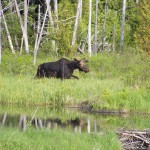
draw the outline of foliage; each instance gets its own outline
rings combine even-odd
[[[77,1],[64,0],[59,2],[58,7],[58,21],[54,19],[55,18],[53,10],[52,13],[55,27],[57,22],[58,28],[53,31],[48,21],[47,21],[45,29],[44,28],[45,33],[41,42],[40,49],[47,54],[48,53],[54,56],[56,55],[67,55],[74,54],[77,48],[81,44],[85,43],[85,52],[88,46],[86,41],[87,37],[87,33],[89,12],[89,0],[83,0],[82,18],[79,22],[79,26],[77,32],[77,38],[75,48],[71,50],[71,44],[74,25],[77,8]],[[138,12],[138,8],[135,1],[127,1],[126,19],[125,32],[124,45],[130,47],[135,47],[137,43],[141,49],[143,45],[147,45],[146,51],[148,51],[148,44],[143,44],[142,41],[148,41],[149,36],[148,32],[144,32],[148,30],[148,15],[149,17],[148,9],[149,5],[148,5],[146,0],[140,2],[139,13]],[[112,34],[113,26],[115,26],[115,44],[116,52],[119,45],[120,37],[120,27],[122,11],[122,1],[118,0],[111,0],[107,2],[106,26],[105,34],[106,40],[109,44],[112,44]],[[8,9],[5,13],[6,20],[10,34],[12,38],[15,49],[17,49],[16,41],[18,42],[19,50],[21,45],[22,33],[20,26],[19,20],[16,14],[13,9]],[[37,18],[37,13],[35,13],[35,8],[38,6],[32,5],[29,6],[28,25],[28,30],[29,46],[31,53],[34,48],[36,28],[33,30],[36,24],[35,21]],[[99,1],[98,8],[98,42],[100,43],[102,37],[101,32],[102,34],[102,28],[104,20],[104,9],[105,1]],[[92,35],[94,35],[95,19],[95,0],[94,0],[92,4]],[[9,50],[9,44],[6,38],[6,32],[7,31],[3,30],[3,36],[2,34],[3,44],[3,49],[7,51]],[[3,8],[7,6],[7,1],[2,1]],[[53,41],[55,41],[56,45],[56,49],[53,49]],[[23,5],[21,5],[19,9],[23,9]],[[143,25],[144,19],[143,14],[146,18]],[[145,23],[145,31],[141,29],[143,29]],[[135,34],[137,38],[135,43]],[[21,0],[17,2],[19,3],[23,1]],[[143,40],[140,38],[142,34]],[[92,43],[95,41],[92,39]],[[23,14],[22,17],[23,20]],[[138,25],[138,30],[137,28]]]
[[[139,24],[136,32],[136,36],[135,34],[136,38],[137,46],[141,49],[149,53],[150,53],[150,43],[149,45],[150,37],[150,27],[149,29],[150,25],[150,1],[148,0],[142,0],[141,2],[140,0],[139,7],[138,20]]]

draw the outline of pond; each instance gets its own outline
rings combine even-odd
[[[84,133],[82,132],[93,133],[98,133],[102,131],[111,130],[116,130],[121,128],[130,129],[146,129],[150,128],[150,122],[149,124],[150,116],[148,115],[138,115],[140,114],[128,115],[124,114],[124,115],[111,114],[107,115],[95,113],[89,114],[91,113],[84,113],[76,109],[70,109],[66,108],[62,109],[58,108],[44,107],[39,106],[35,107],[23,107],[15,106],[17,107],[12,106],[10,107],[4,106],[0,106],[0,126],[16,128],[19,128],[23,130],[27,130],[27,129],[32,127],[38,129],[46,129],[51,130],[55,128],[65,129],[75,132]]]

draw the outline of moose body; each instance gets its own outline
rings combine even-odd
[[[89,68],[85,65],[85,61],[86,62],[88,61],[84,59],[80,60],[75,59],[72,61],[69,60],[65,58],[61,58],[61,59],[55,62],[52,62],[44,63],[38,66],[38,68],[36,76],[37,77],[41,78],[42,77],[48,77],[46,78],[52,77],[64,79],[68,79],[72,77],[78,79],[78,77],[73,75],[74,70],[77,69],[80,71],[89,72]]]

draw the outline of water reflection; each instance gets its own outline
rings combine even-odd
[[[149,122],[150,116],[138,115],[131,115],[133,116],[126,115],[122,116],[118,115],[111,115],[89,114],[85,114],[80,112],[76,110],[69,109],[54,109],[42,107],[41,108],[35,107],[37,108],[22,108],[18,107],[6,108],[2,107],[2,109],[0,109],[0,126],[8,127],[19,128],[23,130],[26,130],[31,127],[38,129],[46,129],[51,130],[56,128],[60,128],[64,129],[66,128],[75,132],[77,132],[81,133],[86,132],[91,133],[100,132],[103,130],[114,130],[119,128],[136,129],[145,129],[150,128],[150,124]]]
[[[98,128],[99,130],[100,128],[100,127],[97,123],[95,119],[94,123],[91,119],[87,118],[79,118],[79,117],[72,119],[66,120],[64,121],[59,118],[37,118],[39,117],[32,118],[24,114],[18,115],[13,115],[7,114],[6,112],[2,114],[0,114],[0,122],[1,126],[8,127],[17,127],[23,130],[25,130],[30,127],[33,127],[37,129],[41,129],[46,128],[46,129],[63,128],[70,128],[74,130],[76,132],[80,132],[78,133],[84,132],[88,132],[88,133],[92,132],[96,132]],[[91,129],[93,122],[94,124],[94,129],[95,130]]]

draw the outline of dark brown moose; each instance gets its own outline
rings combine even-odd
[[[71,61],[65,58],[61,58],[61,59],[55,62],[52,62],[44,63],[38,66],[38,70],[37,71],[36,77],[43,78],[41,77],[45,77],[49,78],[52,77],[64,79],[68,79],[72,77],[76,79],[78,79],[78,77],[73,75],[74,70],[77,69],[80,71],[82,71],[86,73],[89,72],[89,68],[85,65],[85,62],[89,62],[88,61],[84,59],[78,60],[74,58],[74,59],[75,60]]]

